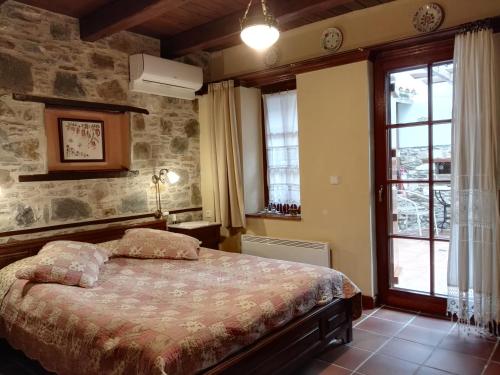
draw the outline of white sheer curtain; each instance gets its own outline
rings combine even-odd
[[[268,179],[269,201],[273,203],[291,203],[300,204],[300,185],[299,162],[298,137],[297,102],[297,92],[294,90],[279,93],[263,95],[264,101],[264,109],[266,136],[266,145],[268,164]]]
[[[212,171],[215,213],[215,219],[220,222],[224,228],[238,228],[245,227],[245,220],[243,186],[242,169],[236,113],[234,87],[233,81],[226,81],[218,83],[209,84],[207,97],[208,103],[208,116],[207,120],[210,133],[210,148],[212,163]]]
[[[495,176],[496,161],[497,129],[493,36],[491,29],[478,29],[456,35],[454,51],[454,98],[452,144],[452,220],[450,250],[448,268],[448,311],[458,316],[462,322],[468,322],[472,316],[479,327],[487,327],[491,323],[498,322],[499,312],[500,259],[498,245],[498,200]]]

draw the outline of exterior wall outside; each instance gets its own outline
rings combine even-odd
[[[164,210],[201,206],[198,101],[187,101],[128,91],[128,55],[135,53],[160,54],[160,44],[158,40],[123,31],[94,43],[82,42],[79,37],[78,20],[8,0],[0,8],[0,124],[0,231],[4,231],[152,212],[155,208],[155,196],[151,178],[154,171],[166,167],[176,171],[182,177],[177,185],[161,187]],[[44,128],[44,105],[12,100],[12,92],[71,99],[132,105],[149,109],[150,115],[130,114],[131,147],[131,169],[140,171],[139,177],[108,179],[52,182],[18,183],[18,175],[47,173],[46,160],[46,140]],[[196,213],[183,215],[185,219],[202,217]]]

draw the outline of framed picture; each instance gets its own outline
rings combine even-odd
[[[58,123],[60,154],[60,162],[105,162],[104,122],[97,120],[86,120],[62,118],[58,118]]]

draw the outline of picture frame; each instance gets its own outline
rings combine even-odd
[[[104,121],[100,120],[81,119],[69,118],[58,118],[59,147],[60,151],[60,163],[77,163],[106,162],[105,146]]]

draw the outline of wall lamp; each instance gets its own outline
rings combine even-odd
[[[155,186],[156,198],[156,207],[157,209],[154,215],[157,219],[163,217],[161,202],[160,189],[159,184],[161,183],[165,184],[168,181],[169,184],[174,184],[178,182],[180,178],[178,174],[170,170],[164,168],[159,171],[158,175],[153,175],[152,180]]]

